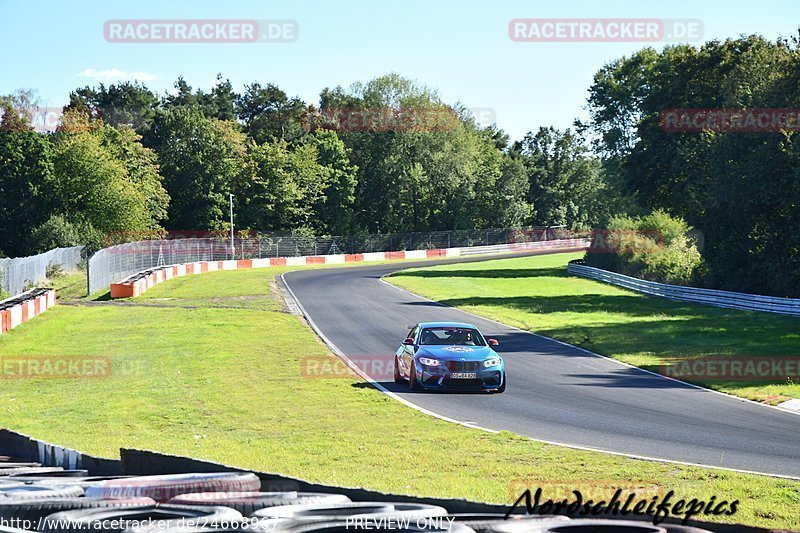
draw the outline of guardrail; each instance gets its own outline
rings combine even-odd
[[[643,280],[585,265],[576,260],[568,264],[568,273],[603,282],[650,295],[657,296],[673,300],[691,302],[725,308],[774,313],[793,316],[800,316],[800,299],[775,297],[709,289],[672,285]]]
[[[232,270],[252,268],[265,268],[277,266],[300,266],[312,264],[342,264],[352,262],[363,262],[393,260],[410,260],[443,257],[454,257],[484,254],[493,254],[531,250],[554,251],[578,251],[587,249],[590,243],[588,239],[566,239],[558,240],[460,248],[455,248],[382,252],[371,252],[356,254],[339,254],[315,256],[283,257],[230,260],[201,261],[162,266],[141,270],[116,283],[110,283],[110,295],[112,299],[136,297],[157,284],[172,278],[221,270]]]

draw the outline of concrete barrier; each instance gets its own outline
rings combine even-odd
[[[30,320],[46,311],[56,304],[55,290],[51,288],[35,288],[0,302],[0,335]]]

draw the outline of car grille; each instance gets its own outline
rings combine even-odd
[[[446,367],[449,371],[454,372],[474,372],[478,370],[480,362],[475,361],[446,361]]]

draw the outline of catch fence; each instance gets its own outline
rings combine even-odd
[[[17,258],[0,258],[0,275],[2,288],[11,295],[17,295],[37,285],[58,270],[67,271],[73,271],[78,268],[82,258],[83,246],[65,248],[57,248],[37,255]]]
[[[89,294],[107,289],[109,285],[143,270],[161,266],[193,262],[280,257],[312,256],[410,250],[436,249],[494,245],[544,241],[562,238],[569,233],[564,226],[554,227],[531,227],[472,230],[460,230],[398,234],[354,236],[338,236],[309,238],[293,236],[263,235],[231,239],[223,236],[139,241],[115,245],[103,249],[94,254],[89,261]]]

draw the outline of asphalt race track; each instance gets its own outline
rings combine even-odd
[[[795,477],[800,477],[800,416],[672,381],[590,354],[585,351],[425,300],[381,281],[381,275],[416,266],[431,266],[431,261],[356,267],[311,269],[286,273],[283,278],[311,321],[325,337],[383,387],[411,403],[445,417],[491,429],[504,430],[547,441],[633,455]],[[395,384],[390,373],[375,363],[376,356],[386,362],[385,369],[411,325],[425,321],[458,321],[474,323],[487,336],[500,340],[498,351],[505,359],[509,386],[504,394],[472,393],[410,392],[405,384]],[[458,262],[450,259],[435,264]]]

